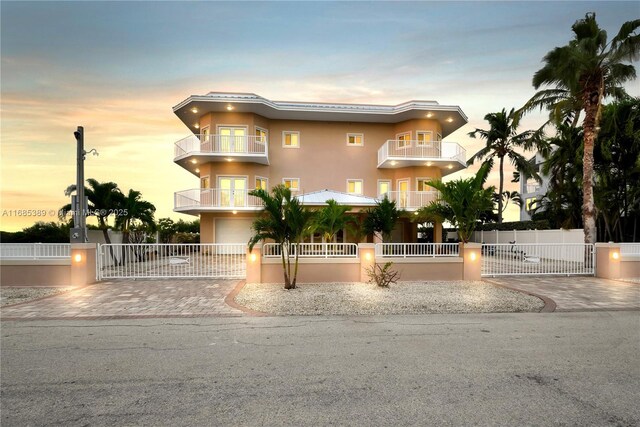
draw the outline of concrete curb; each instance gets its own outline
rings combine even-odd
[[[534,293],[502,284],[494,282],[485,278],[486,279],[482,279],[482,280],[495,286],[515,291],[522,293],[539,298],[543,301],[545,305],[543,307],[539,312],[542,313],[550,313],[555,311],[558,305],[551,299],[545,296]]]
[[[259,317],[263,317],[274,316],[268,313],[257,311],[241,305],[236,302],[235,298],[241,291],[246,284],[246,280],[240,280],[234,288],[225,298],[225,303],[229,306],[233,308],[241,311],[251,316]]]

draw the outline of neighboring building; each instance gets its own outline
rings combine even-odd
[[[459,144],[441,140],[468,122],[459,106],[444,106],[432,101],[410,101],[396,106],[272,101],[253,94],[212,92],[203,96],[191,96],[174,107],[174,112],[192,133],[175,144],[175,162],[201,180],[199,188],[175,192],[175,211],[200,216],[201,242],[246,243],[251,235],[250,224],[261,208],[260,200],[247,194],[253,188],[269,188],[282,183],[301,196],[306,206],[321,206],[330,198],[353,207],[355,212],[372,206],[385,194],[401,208],[413,211],[435,199],[436,194],[425,182],[430,179],[443,177],[466,167],[466,152]],[[405,220],[399,226],[393,241],[416,241],[417,225]],[[341,236],[340,240],[353,241],[353,236]]]
[[[533,178],[527,178],[520,170],[520,194],[524,202],[520,210],[520,221],[526,221],[530,220],[537,203],[540,201],[547,191],[549,184],[549,177],[542,173],[542,166],[545,161],[544,157],[538,153],[528,161],[534,166],[534,170],[538,173],[541,178],[541,182],[539,182]]]

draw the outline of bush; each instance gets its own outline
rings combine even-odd
[[[390,284],[395,284],[399,279],[399,272],[391,270],[392,262],[387,262],[382,267],[376,263],[371,267],[367,268],[366,271],[369,277],[368,283],[374,283],[381,287],[389,287]]]

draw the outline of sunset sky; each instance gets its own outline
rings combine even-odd
[[[143,197],[157,206],[157,218],[168,216],[190,220],[194,217],[173,213],[173,191],[199,187],[197,179],[173,163],[173,143],[190,132],[171,111],[174,105],[193,94],[205,94],[210,91],[251,92],[273,100],[395,104],[410,100],[434,100],[447,105],[460,105],[470,122],[445,140],[461,142],[470,157],[482,144],[466,136],[475,127],[485,127],[484,114],[520,106],[535,92],[530,81],[546,52],[571,40],[571,25],[590,11],[596,11],[598,23],[613,37],[624,21],[640,18],[639,2],[324,2],[236,2],[1,2],[1,230],[16,231],[39,220],[56,221],[56,216],[13,217],[12,210],[56,210],[68,202],[63,190],[75,181],[75,143],[73,132],[79,124],[85,127],[85,149],[96,148],[101,155],[87,157],[85,177],[116,182],[125,193],[130,188],[142,191]],[[522,130],[542,124],[545,114],[533,114],[524,119]],[[626,87],[633,96],[640,96],[638,81]],[[472,167],[451,177],[470,175],[478,168]],[[516,219],[517,211],[511,209],[507,219]],[[498,171],[494,170],[490,183],[496,183]]]

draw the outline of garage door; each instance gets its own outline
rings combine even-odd
[[[253,221],[250,219],[216,219],[215,226],[215,243],[240,243],[246,245],[252,235],[251,226]]]

